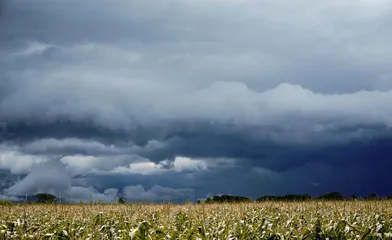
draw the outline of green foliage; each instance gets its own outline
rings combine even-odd
[[[251,202],[252,200],[252,199],[248,197],[236,196],[226,195],[222,195],[220,196],[214,196],[211,198],[207,198],[209,199],[205,200],[205,203],[234,203],[247,202]]]
[[[353,193],[350,198],[350,199],[354,200],[358,199],[358,196],[354,193]]]
[[[125,202],[125,200],[121,197],[119,198],[118,199],[118,203],[120,204],[124,204]]]
[[[378,200],[379,198],[378,193],[374,192],[370,194],[369,195],[367,199],[372,200]]]
[[[296,195],[298,194],[286,194],[288,195],[280,196],[263,196],[256,199],[256,201],[306,201],[311,200],[311,196],[308,194]]]
[[[56,197],[54,195],[45,193],[40,193],[35,195],[37,203],[55,203],[56,201]]]
[[[327,200],[344,200],[344,198],[342,194],[338,192],[329,192],[331,193],[327,193],[316,198],[316,199]]]

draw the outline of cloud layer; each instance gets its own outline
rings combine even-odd
[[[390,194],[392,189],[383,183],[392,180],[387,170],[391,168],[392,83],[391,56],[392,28],[392,4],[385,0],[337,1],[265,1],[178,0],[84,1],[16,0],[0,6],[0,162],[1,198],[13,198],[39,192],[52,192],[72,201],[96,199],[113,202],[119,195],[134,201],[179,201],[203,197],[207,194],[230,193],[256,197],[260,195],[308,192],[314,195],[327,191],[366,194],[377,190],[381,194]]]

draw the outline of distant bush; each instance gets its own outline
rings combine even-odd
[[[205,202],[206,203],[232,203],[247,202],[251,202],[252,200],[252,199],[248,197],[238,196],[224,195],[220,195],[222,196],[215,196],[211,198],[206,199]]]
[[[36,195],[35,196],[37,200],[35,200],[39,203],[55,203],[56,201],[56,197],[54,195],[45,193],[40,193]]]
[[[370,194],[369,195],[367,198],[369,200],[378,200],[379,198],[379,197],[378,193],[374,192]]]
[[[358,196],[354,193],[353,193],[350,198],[350,199],[355,200],[359,199],[358,198]]]
[[[327,193],[316,198],[316,199],[325,200],[344,200],[344,198],[342,194],[338,192],[329,192],[331,193]]]
[[[280,196],[268,196],[268,195],[257,198],[256,201],[304,201],[311,200],[311,196],[308,194],[304,194],[300,195],[296,194],[286,194],[288,195]]]

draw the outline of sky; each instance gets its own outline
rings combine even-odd
[[[44,192],[54,194],[68,201],[116,201],[119,196],[129,201],[178,201],[195,200],[219,194],[241,195],[255,198],[265,195],[301,194],[306,193],[317,196],[326,192],[338,191],[349,197],[353,193],[364,196],[376,191],[383,196],[392,195],[392,95],[392,2],[385,0],[275,0],[33,0],[0,0],[0,199],[16,200],[22,196]]]

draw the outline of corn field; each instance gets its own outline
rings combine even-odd
[[[313,201],[309,202],[273,202],[230,204],[186,204],[182,205],[166,204],[77,204],[70,205],[64,204],[43,205],[35,204],[31,205],[27,204],[8,206],[0,206],[0,239],[392,239],[392,201],[360,201],[322,202]]]

